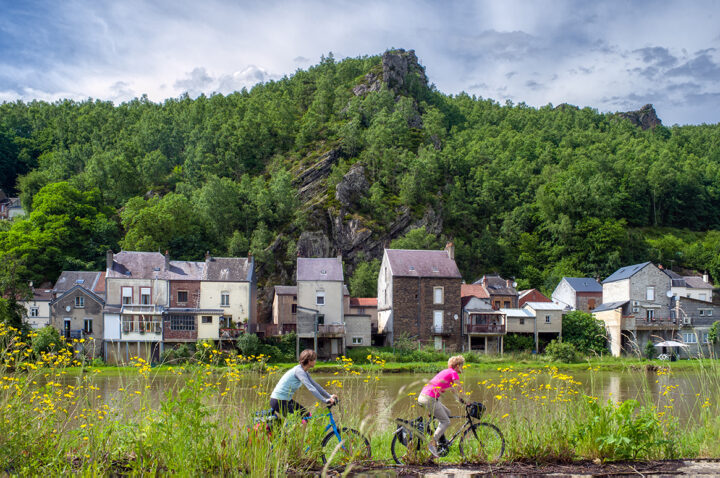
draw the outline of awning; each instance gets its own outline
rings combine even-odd
[[[677,341],[669,340],[668,341],[664,341],[656,344],[653,346],[658,347],[688,347],[688,345]]]

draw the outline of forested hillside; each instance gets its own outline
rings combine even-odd
[[[292,282],[297,251],[307,255],[343,255],[348,275],[382,254],[382,247],[401,237],[406,247],[422,244],[441,248],[448,239],[454,241],[460,270],[468,282],[492,270],[517,279],[521,287],[553,288],[562,275],[605,277],[621,265],[651,260],[676,268],[708,270],[716,283],[720,276],[720,125],[642,128],[619,116],[567,105],[534,108],[464,95],[447,96],[430,85],[413,52],[398,50],[378,56],[335,61],[331,54],[311,69],[226,96],[169,99],[159,105],[142,98],[116,106],[103,101],[7,103],[0,106],[0,189],[19,194],[30,216],[0,227],[1,260],[19,262],[21,275],[30,281],[55,280],[61,269],[102,268],[105,249],[169,250],[173,258],[201,259],[207,249],[214,255],[244,255],[251,251],[260,265],[260,286]],[[367,294],[367,281],[355,280],[353,293]],[[370,276],[374,266],[361,267],[361,273]]]

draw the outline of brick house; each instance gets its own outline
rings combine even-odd
[[[397,334],[407,334],[424,343],[432,343],[437,350],[447,347],[459,351],[463,346],[462,325],[461,288],[462,278],[454,259],[454,246],[449,242],[443,251],[385,249],[378,277],[378,326],[380,331],[386,334],[388,344],[392,344]]]
[[[594,309],[603,302],[603,286],[597,280],[590,278],[563,277],[552,293],[552,300],[570,308],[570,310],[579,310],[589,312]]]
[[[518,291],[518,306],[521,307],[528,302],[552,302],[552,300],[544,295],[538,290],[533,288],[533,289]]]
[[[497,310],[501,308],[515,308],[519,307],[518,302],[518,293],[515,287],[516,285],[512,280],[504,279],[498,274],[485,275],[473,284],[477,285],[481,285],[486,291],[490,300],[491,305]]]

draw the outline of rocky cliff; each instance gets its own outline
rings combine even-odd
[[[657,116],[656,112],[652,104],[647,104],[640,109],[640,110],[628,112],[618,112],[616,115],[621,118],[629,120],[633,124],[644,130],[650,129],[662,124],[661,120]]]

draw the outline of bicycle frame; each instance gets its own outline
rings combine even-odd
[[[326,413],[315,415],[310,415],[307,419],[313,419],[317,418],[328,417],[330,422],[324,429],[322,433],[327,433],[332,428],[333,432],[338,439],[338,441],[341,441],[341,436],[330,407],[329,406]]]

